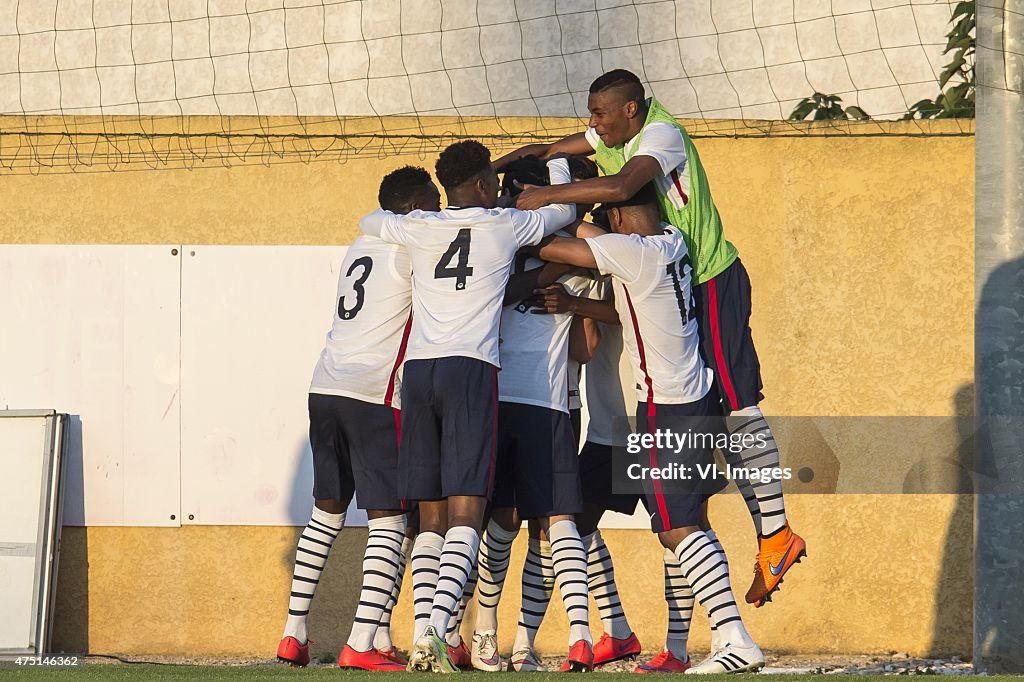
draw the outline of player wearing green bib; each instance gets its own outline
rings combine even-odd
[[[557,187],[530,188],[518,196],[517,208],[530,210],[553,203],[586,203],[618,202],[629,198],[651,181],[656,187],[664,220],[681,231],[693,261],[695,287],[693,291],[705,363],[714,369],[718,389],[729,417],[729,429],[739,437],[746,434],[766,438],[738,454],[727,454],[730,465],[747,469],[780,467],[778,449],[758,405],[762,398],[760,368],[749,325],[751,303],[749,278],[735,248],[726,238],[700,157],[687,132],[655,98],[647,98],[638,76],[622,69],[607,72],[592,83],[588,99],[589,129],[550,144],[528,145],[495,161],[497,171],[507,162],[529,155],[544,159],[556,154],[593,155],[604,176]],[[740,486],[758,533],[759,546],[754,579],[745,600],[760,606],[767,602],[790,567],[805,555],[805,542],[788,527],[780,480],[743,482]]]

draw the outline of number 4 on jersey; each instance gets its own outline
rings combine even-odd
[[[457,237],[451,242],[446,252],[442,255],[435,268],[434,279],[456,278],[456,290],[464,290],[466,286],[466,281],[468,277],[473,275],[473,267],[468,265],[471,240],[471,228],[464,228],[459,230]],[[450,267],[452,260],[458,255],[457,266]]]

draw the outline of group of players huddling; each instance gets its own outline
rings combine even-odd
[[[405,167],[386,175],[379,188],[380,209],[364,218],[342,264],[334,322],[310,385],[309,416],[315,480],[313,513],[298,542],[286,628],[277,657],[298,666],[309,662],[306,620],[317,583],[354,494],[368,517],[369,533],[362,566],[362,584],[352,632],[337,661],[340,667],[383,671],[544,670],[533,644],[556,582],[570,623],[565,671],[583,671],[642,652],[619,600],[611,557],[597,526],[605,511],[631,514],[641,498],[664,550],[665,595],[669,616],[664,648],[635,672],[729,673],[759,670],[765,658],[743,625],[731,588],[727,556],[707,520],[708,491],[666,492],[657,480],[645,482],[643,496],[613,492],[612,423],[635,404],[636,428],[651,432],[677,418],[723,417],[728,434],[757,434],[761,446],[723,454],[733,467],[778,467],[779,452],[760,410],[760,369],[750,333],[750,283],[733,245],[726,240],[701,162],[685,129],[625,70],[599,76],[589,89],[590,128],[551,144],[526,146],[493,162],[487,149],[472,139],[451,145],[441,153],[434,168],[449,205],[441,209],[439,192],[425,169]],[[747,603],[767,603],[790,567],[805,554],[805,542],[787,524],[780,480],[737,481],[754,522],[759,548]],[[518,631],[505,666],[497,650],[497,606],[509,567],[511,547],[524,519],[530,527]],[[408,661],[394,649],[389,626],[408,560],[411,564],[415,628]],[[686,641],[695,602],[707,612],[712,628],[712,655],[691,665]],[[645,466],[712,461],[710,448],[692,448],[676,453],[653,449],[637,456]],[[589,427],[580,449],[580,366],[585,364]],[[459,635],[465,607],[476,592],[478,609],[469,646]],[[604,632],[595,644],[589,627],[589,596],[596,600]],[[587,213],[604,216],[603,227],[579,220]]]

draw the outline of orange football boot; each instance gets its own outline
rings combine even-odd
[[[634,632],[628,638],[620,639],[613,638],[606,631],[593,648],[593,663],[595,667],[611,662],[629,658],[635,659],[637,655],[641,653],[642,648]]]
[[[403,666],[407,666],[408,660],[393,646],[387,650],[377,649],[379,654]]]
[[[297,667],[306,667],[310,661],[309,650],[309,643],[302,645],[295,637],[287,636],[280,641],[277,653],[277,658],[281,661]]]
[[[404,672],[406,667],[375,649],[371,649],[365,652],[358,652],[346,644],[340,653],[338,660],[339,668],[360,669],[370,671],[393,672]]]
[[[594,656],[592,646],[585,640],[577,640],[570,648],[570,653],[560,669],[560,672],[590,672],[593,668]]]
[[[448,646],[450,656],[455,666],[461,669],[472,670],[471,655],[465,641],[460,639],[460,644],[456,647]]]
[[[792,532],[788,523],[768,537],[759,537],[759,550],[756,557],[753,582],[745,596],[745,601],[759,607],[770,601],[772,593],[777,590],[783,581],[783,577],[792,566],[806,556],[806,544],[800,536]]]
[[[661,673],[683,673],[692,666],[690,660],[681,661],[672,654],[672,652],[666,649],[659,653],[647,663],[637,665],[633,672],[638,674]]]

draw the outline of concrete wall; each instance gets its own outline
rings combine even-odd
[[[969,413],[972,400],[973,135],[956,135],[960,124],[933,124],[924,138],[918,124],[895,124],[886,135],[765,137],[740,135],[697,139],[730,239],[737,245],[754,283],[753,333],[762,359],[767,414],[780,415],[952,415]],[[969,497],[950,495],[865,495],[794,495],[787,501],[794,526],[808,541],[809,559],[793,570],[778,598],[762,609],[743,608],[753,633],[767,650],[785,651],[968,653],[971,647],[972,503]],[[57,649],[103,653],[272,654],[284,620],[297,529],[258,527],[188,527],[179,529],[67,528],[63,540],[54,642]],[[355,233],[355,219],[373,207],[380,175],[404,163],[433,164],[433,157],[393,156],[340,163],[277,163],[148,172],[12,175],[0,182],[0,241],[26,243],[194,243],[283,244],[346,243]],[[648,532],[607,531],[626,610],[645,648],[656,649],[665,631],[659,548]],[[318,593],[310,624],[316,652],[337,654],[354,610],[364,529],[344,533]],[[755,549],[750,522],[737,495],[714,502],[711,514],[730,556],[736,592],[745,592]],[[565,648],[565,622],[556,597],[539,641],[546,652]],[[502,646],[509,646],[520,592],[513,576],[502,601]],[[407,591],[394,618],[397,642],[407,645],[411,618]],[[890,442],[892,458],[912,456],[915,442]],[[707,628],[698,614],[692,642],[706,647]],[[512,560],[520,565],[525,547],[518,543]]]

